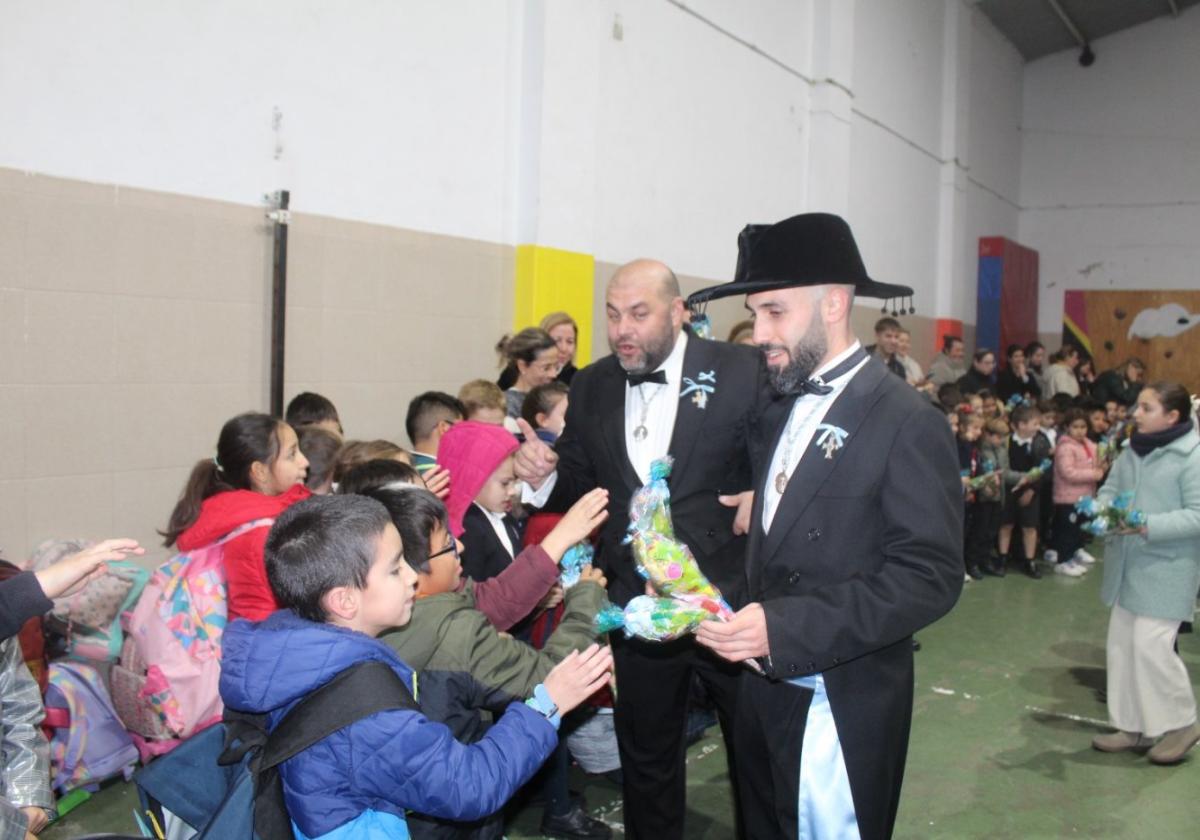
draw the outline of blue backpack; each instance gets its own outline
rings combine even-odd
[[[417,710],[417,703],[399,676],[384,662],[370,661],[347,668],[299,703],[268,733],[265,716],[240,713],[226,709],[224,722],[200,732],[138,772],[135,777],[144,810],[152,812],[162,825],[163,809],[169,810],[198,832],[195,840],[292,840],[294,835],[283,797],[279,765],[342,728],[378,712],[397,709]]]

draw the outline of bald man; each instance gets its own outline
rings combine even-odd
[[[608,576],[610,599],[621,606],[645,590],[625,538],[631,494],[648,481],[650,462],[669,454],[675,459],[669,482],[674,525],[678,537],[691,548],[703,570],[736,609],[746,602],[745,531],[749,521],[748,491],[751,480],[747,433],[763,401],[771,394],[761,354],[753,348],[700,339],[684,327],[684,305],[675,274],[661,262],[641,259],[619,268],[606,289],[607,332],[611,355],[579,371],[572,382],[565,430],[553,451],[530,434],[517,457],[517,474],[534,489],[526,500],[545,501],[546,510],[563,510],[597,485],[609,489],[612,513],[601,535],[596,561]],[[699,676],[716,705],[730,759],[734,748],[730,737],[741,667],[721,660],[687,638],[664,644],[613,638],[617,683],[615,721],[624,778],[624,823],[627,838],[682,839],[685,807],[685,729],[689,690],[694,674]]]

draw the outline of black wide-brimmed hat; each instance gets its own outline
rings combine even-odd
[[[694,308],[717,298],[792,287],[832,284],[854,285],[856,295],[892,300],[912,297],[914,291],[906,286],[877,282],[868,276],[849,226],[840,216],[824,213],[808,213],[791,217],[772,225],[750,224],[743,229],[738,238],[739,253],[733,281],[701,290],[688,297],[687,304]]]

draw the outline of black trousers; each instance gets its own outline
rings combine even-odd
[[[1070,560],[1075,552],[1084,547],[1084,534],[1076,520],[1076,516],[1073,505],[1067,504],[1054,504],[1054,520],[1051,546],[1058,554],[1058,563],[1064,563]]]
[[[635,840],[682,840],[686,803],[686,732],[688,695],[693,673],[700,677],[716,707],[727,753],[739,837],[743,836],[735,770],[733,726],[743,666],[725,662],[699,646],[689,637],[664,644],[615,637],[612,641],[617,683],[617,698],[614,721],[622,765],[625,837]]]
[[[988,562],[1001,524],[1002,506],[1000,502],[976,502],[969,505],[965,522],[965,563],[968,568],[974,566],[982,569]]]

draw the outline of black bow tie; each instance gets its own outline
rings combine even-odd
[[[628,373],[627,378],[629,385],[635,387],[645,383],[660,384],[664,385],[667,384],[667,379],[666,372],[662,370],[658,370],[653,372],[644,374]]]
[[[846,359],[819,377],[819,381],[811,378],[799,384],[796,393],[799,397],[808,394],[823,396],[831,394],[834,390],[828,383],[833,382],[853,369],[867,358],[865,350],[861,347]]]

